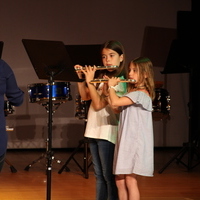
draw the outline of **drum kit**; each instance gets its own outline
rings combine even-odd
[[[155,98],[153,102],[153,111],[152,116],[153,114],[153,120],[157,121],[161,120],[165,120],[170,118],[170,97],[169,93],[166,89],[162,88],[155,88]]]
[[[57,109],[61,104],[66,102],[72,100],[72,97],[70,93],[70,82],[52,82],[51,84],[49,83],[38,83],[28,84],[27,88],[29,97],[29,102],[32,103],[37,103],[45,107],[48,113],[49,112],[51,112],[50,116],[53,115],[51,114],[57,110]],[[46,144],[46,153],[42,154],[39,158],[35,160],[26,166],[24,170],[28,171],[30,167],[34,164],[38,162],[42,159],[48,157],[49,149],[48,140],[50,139],[47,139]],[[52,160],[54,160],[58,163],[62,162],[53,156],[52,155]],[[51,108],[52,106],[51,111],[50,111],[49,107],[50,105],[50,99],[52,103]],[[50,93],[51,90],[51,95]]]
[[[165,120],[170,119],[170,108],[171,110],[170,102],[171,98],[168,91],[167,90],[163,88],[163,82],[161,81],[155,81],[155,97],[153,101],[153,110],[152,114],[154,122],[155,121],[161,121]]]
[[[89,107],[91,102],[91,100],[86,101],[82,100],[80,95],[78,93],[76,96],[76,106],[77,104],[76,108],[76,112],[75,117],[78,119],[83,120],[87,120],[87,116]]]
[[[156,84],[155,93],[155,98],[153,101],[153,113],[152,111],[153,120],[157,121],[162,120],[169,119],[170,117],[170,97],[169,93],[166,89],[162,88],[162,85]],[[87,101],[81,100],[81,99],[80,95],[77,95],[76,98],[76,112],[75,117],[81,120],[86,120],[87,118],[88,109],[91,102],[92,101]],[[99,82],[100,81],[95,80],[95,82]]]

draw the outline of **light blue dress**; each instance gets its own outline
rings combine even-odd
[[[147,176],[153,176],[154,166],[154,145],[153,130],[152,111],[153,111],[151,98],[145,93],[141,91],[133,91],[123,96],[130,98],[134,103],[128,106],[123,106],[120,115],[120,120],[119,125],[118,136],[115,148],[113,171],[114,174],[131,174],[133,173],[138,175]]]

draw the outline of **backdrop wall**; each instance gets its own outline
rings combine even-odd
[[[47,135],[47,123],[48,115],[44,107],[36,103],[29,103],[29,97],[27,91],[27,85],[34,83],[42,83],[46,84],[48,80],[42,80],[38,78],[30,61],[22,43],[22,39],[30,39],[62,41],[67,45],[101,44],[107,40],[114,39],[119,40],[124,46],[126,51],[127,61],[140,55],[144,47],[145,31],[146,27],[151,27],[169,29],[175,30],[177,26],[177,11],[191,11],[191,0],[170,0],[166,1],[154,0],[120,0],[116,1],[112,0],[104,0],[100,1],[92,0],[85,1],[79,0],[70,1],[66,0],[19,0],[15,1],[9,0],[1,0],[0,13],[0,41],[4,42],[2,57],[12,68],[15,73],[19,86],[25,93],[25,99],[22,106],[15,108],[15,112],[7,117],[7,125],[14,128],[14,131],[9,132],[9,141],[8,148],[44,148]],[[164,75],[159,72],[163,71],[164,65],[160,66],[155,66],[155,77],[156,81],[163,81],[165,87],[170,94],[171,100],[170,120],[154,120],[155,140],[155,146],[182,146],[182,143],[188,141],[188,110],[187,106],[188,100],[188,74],[172,74]],[[72,100],[60,105],[53,115],[53,147],[57,148],[76,147],[79,140],[83,138],[85,120],[80,120],[75,118],[76,108],[76,99],[77,89],[76,82],[71,82],[70,88],[71,90]],[[154,42],[149,48],[156,51],[154,55],[163,56],[159,54],[159,50],[154,50]],[[160,50],[169,48],[169,44],[163,43],[160,48]],[[157,61],[157,58],[152,58],[152,62]],[[169,38],[163,37],[163,42]]]

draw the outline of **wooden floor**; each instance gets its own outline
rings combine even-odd
[[[7,156],[6,158],[11,162],[14,167],[14,169],[7,164],[5,164],[3,170],[0,175],[0,200],[70,200],[95,200],[95,179],[92,166],[89,169],[89,177],[85,179],[85,175],[73,160],[69,162],[66,169],[70,171],[64,170],[60,173],[59,172],[72,153],[72,150],[54,149],[54,158],[52,168],[47,175],[46,170],[46,158],[43,158],[31,166],[29,166],[30,163],[40,157],[46,150],[8,150]],[[138,179],[141,196],[141,200],[200,200],[200,172],[199,157],[195,155],[191,162],[188,164],[187,151],[181,159],[187,165],[177,164],[176,159],[170,164],[166,165],[176,153],[181,150],[177,148],[155,148],[155,172],[154,177],[139,177]],[[83,168],[83,151],[79,151],[74,157],[80,164]],[[57,163],[56,160],[61,161],[61,163]],[[197,166],[192,164],[197,162]],[[191,166],[195,166],[193,170]],[[166,167],[164,171],[162,167]],[[188,166],[190,170],[188,172]],[[16,168],[17,172],[14,172]]]

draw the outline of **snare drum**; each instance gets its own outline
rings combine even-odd
[[[155,91],[156,95],[154,100],[153,103],[153,115],[154,119],[161,119],[166,118],[167,115],[168,117],[170,110],[170,96],[167,90],[162,88],[156,88]]]
[[[34,103],[45,103],[49,101],[49,93],[50,85],[48,82],[47,84],[43,83],[37,83],[33,84],[29,84],[28,86],[29,102]],[[61,102],[65,102],[71,100],[70,89],[70,83],[68,82],[53,82],[52,85],[52,100],[54,103]]]
[[[4,103],[4,113],[6,117],[8,114],[13,114],[14,110],[13,106],[11,105],[9,101],[5,100]]]

